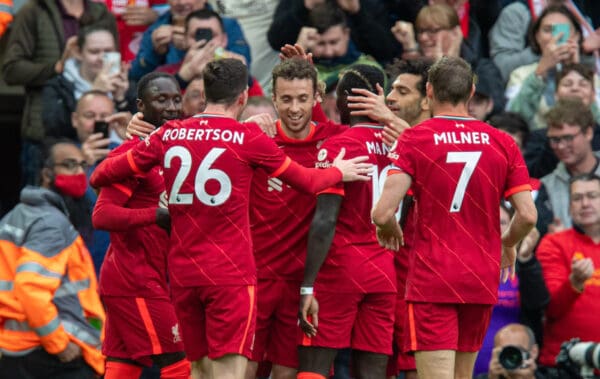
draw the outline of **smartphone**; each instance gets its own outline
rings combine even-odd
[[[556,24],[552,24],[552,36],[554,37],[562,33],[562,36],[557,40],[557,44],[560,45],[566,43],[570,36],[570,25],[566,23],[558,23]]]
[[[117,74],[120,72],[121,68],[121,54],[118,52],[108,52],[103,54],[103,63],[104,67],[108,68],[108,72],[111,74]]]
[[[213,33],[211,29],[207,28],[197,28],[195,32],[195,40],[197,41],[204,40],[208,42],[208,41],[212,40],[213,36]]]
[[[94,133],[102,133],[104,139],[105,138],[109,138],[109,125],[107,122],[103,121],[95,121],[94,126]]]

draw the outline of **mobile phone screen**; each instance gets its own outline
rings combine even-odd
[[[109,125],[107,122],[103,121],[95,121],[94,126],[94,133],[101,133],[103,134],[103,138],[108,138],[109,136]]]
[[[557,44],[560,45],[566,43],[570,36],[570,25],[566,23],[560,23],[556,24],[552,24],[552,36],[554,37],[562,33],[562,36],[557,40]]]
[[[197,41],[204,40],[208,42],[209,41],[213,38],[213,34],[211,29],[207,28],[197,28],[195,34],[195,40]]]

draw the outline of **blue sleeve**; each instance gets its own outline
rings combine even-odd
[[[156,68],[165,63],[165,57],[156,53],[153,48],[151,36],[154,30],[168,22],[167,15],[169,14],[165,14],[157,19],[157,21],[148,28],[143,34],[139,50],[135,58],[132,62],[129,72],[129,79],[131,80],[138,81],[142,76],[155,70]]]
[[[242,55],[246,58],[248,68],[250,69],[251,65],[251,58],[250,47],[247,42],[244,35],[243,31],[237,20],[230,18],[222,17],[224,28],[227,34],[228,42],[226,49],[232,52]]]

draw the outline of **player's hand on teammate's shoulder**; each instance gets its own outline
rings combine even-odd
[[[250,117],[242,122],[246,123],[251,122],[258,124],[262,131],[270,137],[273,138],[276,134],[276,127],[275,122],[272,118],[268,113],[262,113]]]
[[[333,162],[333,166],[339,169],[343,173],[343,182],[358,181],[369,181],[372,179],[369,175],[373,170],[373,164],[366,162],[369,156],[361,156],[346,160],[343,159],[345,155],[345,148],[341,148],[340,152]]]
[[[131,139],[135,136],[142,137],[140,138],[145,138],[155,130],[155,126],[143,120],[143,115],[141,112],[137,112],[131,119],[127,125],[125,136],[129,139]]]

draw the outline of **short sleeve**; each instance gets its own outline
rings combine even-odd
[[[511,138],[507,138],[508,150],[508,162],[509,162],[506,182],[505,185],[504,197],[507,198],[518,192],[527,191],[531,191],[532,189],[530,184],[530,180],[528,170],[522,155],[516,144]]]
[[[391,161],[394,167],[392,173],[390,174],[404,172],[413,177],[416,171],[414,161],[414,152],[413,147],[415,142],[411,136],[410,130],[406,130],[394,144],[389,152],[388,157]]]
[[[245,159],[253,165],[261,167],[266,170],[269,175],[276,176],[282,172],[289,166],[291,159],[276,145],[274,141],[263,133],[256,124],[254,129],[250,124],[251,128],[248,134],[248,141],[244,142],[246,158]]]
[[[327,168],[332,167],[334,159],[336,158],[339,153],[341,149],[341,145],[334,138],[325,141],[319,150],[316,157],[315,168],[320,168],[324,169]],[[319,193],[322,194],[335,194],[343,196],[344,194],[344,186],[342,181],[334,186],[324,190]]]

